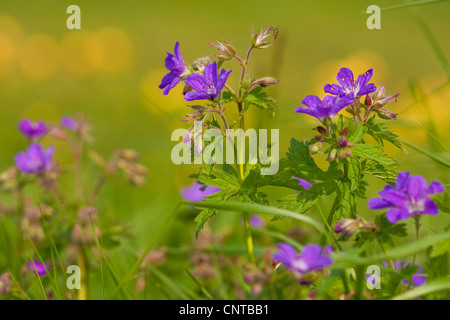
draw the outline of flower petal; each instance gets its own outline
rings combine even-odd
[[[217,92],[219,90],[217,89],[219,84],[218,81],[218,68],[217,63],[215,60],[213,63],[206,66],[203,73],[203,77],[205,78],[206,82],[207,83],[213,85],[216,89]]]
[[[407,209],[401,208],[392,208],[388,210],[387,209],[386,216],[387,220],[392,223],[394,223],[400,220],[402,220],[407,219],[410,215],[410,214]]]
[[[185,100],[189,101],[200,100],[208,100],[211,96],[210,94],[202,92],[198,92],[190,91],[184,95]]]
[[[168,95],[171,89],[173,89],[180,81],[181,83],[181,78],[177,77],[175,77],[169,85],[165,88],[164,87],[163,94],[164,95]]]
[[[397,177],[396,180],[396,188],[399,190],[406,190],[407,180],[408,182],[409,176],[409,172],[400,172]]]
[[[307,97],[306,95],[302,101],[302,104],[307,106],[311,108],[324,107],[320,98],[314,95],[308,95]]]
[[[440,193],[444,192],[445,188],[444,187],[440,182],[434,181],[430,183],[430,185],[428,189],[427,189],[425,193],[428,194]]]
[[[218,82],[217,90],[217,94],[218,94],[222,91],[224,86],[225,86],[227,80],[232,70],[227,71],[224,69],[222,69],[220,75]]]
[[[393,205],[389,202],[388,202],[381,198],[373,198],[369,200],[368,205],[369,209],[375,210],[376,209],[381,209],[390,207]]]
[[[163,78],[159,86],[160,89],[162,89],[170,85],[177,76],[175,73],[171,72],[169,73],[167,73]]]
[[[417,175],[418,176],[411,176],[408,181],[406,187],[408,191],[409,196],[414,199],[417,199],[424,195],[427,189],[427,183],[426,179],[421,176]]]
[[[422,214],[437,215],[439,211],[439,208],[436,203],[432,200],[428,198],[426,198],[424,206],[424,210],[421,212]]]
[[[167,56],[165,60],[165,65],[166,69],[171,70],[175,67],[176,63],[176,57],[171,53],[167,52]]]
[[[324,91],[327,93],[334,95],[345,95],[345,93],[343,89],[340,85],[334,84],[326,84],[324,87]]]
[[[343,88],[346,93],[350,91],[353,88],[354,80],[353,72],[348,68],[341,68],[337,75],[336,79]]]
[[[204,91],[205,87],[207,84],[207,83],[204,78],[204,77],[198,74],[191,74],[186,77],[185,83],[195,90],[200,92]]]

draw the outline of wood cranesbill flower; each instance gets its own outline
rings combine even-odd
[[[410,176],[408,172],[400,172],[396,180],[395,186],[389,185],[385,186],[383,190],[379,192],[380,198],[372,198],[368,204],[370,209],[380,209],[389,208],[386,212],[387,219],[392,223],[409,218],[409,217],[423,214],[436,215],[439,209],[435,202],[428,197],[435,193],[442,193],[445,187],[440,183],[434,180],[428,187],[426,179],[421,176]]]
[[[45,151],[40,144],[36,143],[32,143],[25,152],[19,152],[15,157],[16,167],[24,173],[37,174],[49,169],[52,163],[52,159],[55,149],[53,146],[49,146]]]
[[[273,257],[277,262],[286,266],[294,275],[300,279],[300,283],[303,284],[311,283],[311,281],[305,281],[312,272],[320,270],[332,264],[333,262],[329,255],[332,251],[332,247],[328,246],[323,248],[319,245],[315,244],[306,244],[303,248],[302,252],[299,254],[292,245],[285,243],[280,243],[278,247],[280,251],[276,252]]]
[[[354,80],[354,76],[352,71],[348,68],[341,68],[338,73],[336,78],[339,84],[328,84],[324,86],[324,91],[333,95],[342,96],[347,95],[353,93],[354,97],[357,98],[373,92],[376,90],[376,86],[372,83],[368,83],[372,77],[373,73],[373,69],[370,69],[363,74],[359,75],[356,81]]]
[[[204,200],[206,196],[213,194],[222,190],[216,187],[208,186],[198,183],[194,182],[190,187],[186,187],[181,189],[181,194],[184,199],[190,201],[200,201]]]
[[[217,99],[221,92],[231,72],[224,69],[222,69],[219,76],[218,70],[218,66],[216,62],[215,62],[206,66],[203,72],[203,77],[199,74],[194,74],[188,75],[185,81],[186,85],[190,86],[194,91],[190,91],[185,94],[184,98],[188,101],[200,100]]]
[[[38,139],[44,136],[48,133],[49,129],[46,124],[42,121],[38,121],[34,123],[31,120],[27,119],[22,119],[18,126],[19,129],[25,136],[31,140],[32,139]]]
[[[174,54],[167,52],[167,56],[165,60],[165,66],[170,72],[166,74],[163,78],[158,88],[163,89],[163,94],[166,95],[170,92],[171,89],[175,87],[178,83],[182,81],[183,77],[188,73],[189,73],[189,69],[186,67],[185,63],[181,54],[179,42],[176,42],[174,49]]]
[[[46,262],[44,263],[40,263],[37,259],[33,259],[33,261],[31,261],[27,262],[27,266],[29,270],[35,274],[36,273],[40,276],[42,276],[46,274],[47,273],[48,263]]]
[[[354,97],[352,92],[350,94],[342,96],[334,96],[326,95],[322,100],[318,97],[314,95],[308,95],[302,100],[302,104],[307,106],[306,107],[300,106],[295,109],[295,113],[304,113],[315,117],[321,121],[327,118],[332,119],[337,113],[348,105],[354,102]]]

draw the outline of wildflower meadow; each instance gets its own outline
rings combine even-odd
[[[0,107],[2,155],[0,162],[0,300],[195,300],[195,304],[172,308],[173,315],[213,315],[214,309],[206,307],[211,300],[232,301],[216,311],[226,315],[270,315],[270,300],[448,300],[450,296],[449,260],[450,242],[450,159],[448,148],[450,49],[446,40],[450,2],[442,1],[380,2],[370,8],[354,0],[339,7],[337,2],[269,4],[250,1],[238,8],[182,3],[148,3],[147,11],[135,1],[105,8],[81,0],[75,7],[49,5],[48,21],[33,29],[32,24],[43,20],[44,10],[36,6],[36,16],[28,21],[18,5],[0,5]],[[49,20],[63,22],[59,30]],[[250,300],[244,306],[237,300]]]

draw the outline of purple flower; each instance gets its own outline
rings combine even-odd
[[[260,216],[256,214],[251,214],[249,220],[250,218],[250,225],[254,227],[261,228],[265,227],[265,220]]]
[[[347,95],[353,93],[354,97],[357,98],[375,91],[377,87],[372,83],[367,84],[372,77],[373,73],[373,69],[370,69],[363,74],[359,75],[355,82],[354,79],[353,72],[348,68],[341,68],[336,77],[340,85],[334,84],[328,84],[324,86],[324,91],[333,95],[342,96]]]
[[[32,263],[31,261],[27,262],[27,266],[29,270],[35,274],[37,272],[38,275],[41,276],[45,275],[47,272],[48,263],[46,262],[42,264],[37,259],[33,259]]]
[[[427,276],[423,276],[423,270],[420,266],[416,265],[414,266],[418,267],[418,269],[411,279],[415,286],[421,286],[425,284],[427,280]],[[400,269],[404,269],[410,265],[409,263],[405,263],[405,262],[401,260],[399,261],[394,261],[393,263],[395,271],[399,271]],[[405,285],[409,285],[409,279],[402,279],[402,283]],[[387,267],[389,266],[388,262],[384,261],[383,264]]]
[[[62,126],[73,131],[75,131],[77,130],[79,126],[77,122],[77,121],[70,117],[66,116],[62,118],[61,118],[60,122]]]
[[[302,277],[313,271],[322,269],[327,266],[331,265],[333,262],[329,255],[333,251],[330,246],[323,248],[319,245],[315,244],[306,244],[300,254],[298,254],[292,245],[285,243],[281,243],[277,246],[281,250],[274,254],[273,258],[284,265],[296,275]]]
[[[266,223],[264,219],[259,215],[255,214],[251,214],[249,218],[251,226],[257,228],[261,228],[265,227]],[[243,221],[241,218],[241,223],[243,226]]]
[[[49,146],[46,151],[37,143],[32,143],[25,152],[19,152],[15,157],[16,166],[23,172],[26,173],[35,174],[40,173],[49,168],[52,162],[52,159],[55,149],[53,146]]]
[[[167,95],[170,91],[173,88],[182,80],[184,75],[189,71],[185,64],[185,63],[181,54],[179,42],[176,42],[174,49],[175,55],[171,53],[167,52],[167,56],[165,60],[165,66],[170,72],[166,74],[163,78],[158,88],[163,89],[163,94]]]
[[[297,179],[299,181],[298,185],[302,186],[306,190],[308,190],[312,185],[312,183],[311,183],[306,180],[296,177],[290,177],[293,179]]]
[[[20,131],[28,138],[31,139],[37,138],[36,139],[43,137],[48,132],[48,128],[44,122],[42,121],[38,121],[34,123],[33,123],[28,119],[22,119],[18,126]]]
[[[308,114],[322,121],[326,118],[332,118],[341,110],[348,105],[354,102],[354,97],[352,92],[348,95],[340,96],[333,97],[335,96],[326,95],[321,101],[319,97],[312,95],[308,95],[302,100],[302,104],[306,105],[307,107],[300,106],[295,109],[295,112]]]
[[[185,81],[186,84],[196,91],[190,91],[186,93],[184,97],[187,101],[200,100],[216,99],[219,95],[225,85],[226,82],[231,71],[227,71],[224,69],[222,69],[219,77],[218,72],[218,67],[216,62],[208,65],[204,68],[203,76],[196,74],[188,75]]]
[[[441,183],[434,181],[428,186],[426,180],[421,176],[410,176],[408,172],[400,172],[397,178],[395,187],[391,185],[387,185],[379,194],[382,198],[372,198],[368,204],[370,209],[378,209],[389,208],[386,213],[387,220],[393,223],[406,219],[411,216],[422,214],[436,215],[439,209],[435,202],[431,200],[428,196],[435,193],[443,193],[444,187]]]
[[[215,187],[209,186],[208,186],[194,182],[190,187],[186,187],[181,189],[181,194],[183,198],[189,201],[202,201],[207,196],[215,193],[221,191],[221,189]]]

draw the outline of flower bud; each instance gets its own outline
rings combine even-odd
[[[275,85],[279,82],[278,80],[272,77],[264,77],[254,81],[249,85],[248,90],[249,92],[251,88],[257,85],[259,85],[262,87],[266,87],[270,86]]]
[[[318,153],[321,149],[323,144],[321,143],[323,142],[317,142],[313,144],[312,144],[309,149],[310,153],[310,155],[314,155]]]
[[[203,57],[196,60],[192,63],[191,67],[196,73],[203,74],[203,71],[207,65],[211,63],[211,61],[210,57],[206,56],[207,57]]]
[[[349,131],[348,132],[348,128],[344,128],[341,132],[341,136],[347,137],[345,136],[347,136]]]
[[[315,128],[317,129],[316,130],[322,135],[326,135],[327,133],[326,127],[325,129],[323,126],[319,126]]]
[[[372,97],[371,99],[370,95],[366,95],[365,101],[365,105],[368,107],[372,106]]]
[[[229,44],[224,41],[222,42],[218,42],[218,45],[212,44],[214,43],[208,42],[208,44],[209,44],[217,49],[223,53],[220,54],[215,56],[219,59],[224,60],[229,60],[233,58],[235,56],[236,52],[235,48],[230,44]]]
[[[335,160],[337,152],[337,149],[335,148],[333,148],[330,153],[328,159],[331,163],[332,162]]]

